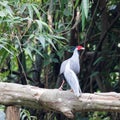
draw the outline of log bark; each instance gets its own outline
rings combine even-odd
[[[1,82],[0,85],[0,104],[7,105],[17,105],[24,106],[32,108],[40,109],[44,109],[51,110],[57,112],[61,112],[69,118],[73,118],[74,117],[73,113],[75,112],[96,111],[105,111],[120,112],[120,93],[111,92],[107,93],[96,93],[92,94],[88,93],[82,93],[82,94],[78,99],[72,92],[68,91],[61,91],[57,89],[45,89],[32,86],[28,85],[23,85],[12,83],[5,83]]]

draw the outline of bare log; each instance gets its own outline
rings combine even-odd
[[[98,110],[99,111],[109,111],[120,112],[120,93],[111,92],[107,93],[96,93],[92,94],[88,93],[83,93],[81,97],[77,98],[72,92],[68,91],[61,91],[57,89],[45,89],[32,86],[28,85],[23,85],[11,83],[5,83],[1,82],[0,85],[0,104],[7,105],[15,105],[26,106],[31,108],[40,109],[46,109],[58,112],[61,112],[65,115],[70,118],[72,118],[74,117],[73,113],[75,112],[94,111]]]

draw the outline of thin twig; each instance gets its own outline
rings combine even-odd
[[[101,0],[98,0],[97,3],[97,4],[94,11],[91,22],[90,23],[90,24],[86,33],[86,37],[84,42],[84,46],[86,46],[86,43],[90,40],[88,38],[91,32],[91,31],[93,28],[92,29],[94,22],[95,24],[95,16],[98,8],[99,2]]]

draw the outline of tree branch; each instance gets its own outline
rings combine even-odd
[[[105,38],[106,37],[108,33],[111,29],[115,23],[119,18],[120,16],[120,11],[117,15],[108,27],[108,28],[103,34],[100,38],[99,42],[95,51],[95,53],[91,61],[90,65],[91,67],[96,57],[98,52],[101,47],[103,42],[104,42]]]
[[[111,111],[120,112],[120,93],[111,92],[107,93],[96,93],[92,94],[88,93],[83,93],[81,97],[77,98],[72,92],[68,91],[61,91],[57,89],[44,89],[28,85],[23,85],[11,83],[2,83],[1,81],[0,86],[0,104],[7,105],[17,105],[26,106],[31,108],[40,109],[45,109],[54,111],[58,112],[62,112],[65,115],[70,118],[72,118],[74,117],[73,113],[75,112],[92,111],[98,110],[101,111]]]

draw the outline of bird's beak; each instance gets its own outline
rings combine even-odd
[[[83,48],[82,46],[81,50],[85,50],[84,46]]]

